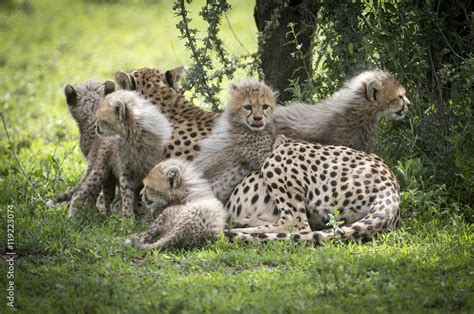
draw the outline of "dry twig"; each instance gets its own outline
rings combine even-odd
[[[13,144],[10,137],[6,124],[4,115],[5,114],[1,113],[0,114],[3,124],[4,129],[9,143],[10,149],[10,151],[15,159],[17,165],[21,172],[23,176],[27,181],[30,185],[32,189],[43,203],[45,203],[45,201],[41,196],[39,192],[37,191],[29,177],[24,170],[17,155],[16,154],[13,148]]]

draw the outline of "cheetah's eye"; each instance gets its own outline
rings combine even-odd
[[[252,111],[252,106],[249,104],[248,104],[244,106],[244,109],[248,111]]]
[[[402,101],[403,99],[403,95],[399,95],[399,97]]]
[[[269,107],[269,105],[268,104],[264,104],[263,106],[263,110],[267,110]]]

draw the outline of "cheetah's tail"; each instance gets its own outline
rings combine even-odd
[[[127,243],[132,244],[132,245],[141,249],[151,249],[166,248],[170,247],[170,245],[171,239],[170,239],[166,237],[162,238],[155,242],[151,243],[144,243],[142,238],[136,236],[129,239],[131,240],[126,241]]]
[[[400,211],[398,205],[387,208],[380,204],[375,204],[373,213],[370,213],[362,219],[346,226],[341,226],[337,233],[330,229],[318,231],[290,233],[291,232],[282,232],[278,233],[266,232],[249,233],[238,231],[224,231],[225,236],[233,240],[241,240],[245,242],[251,242],[286,241],[300,241],[312,243],[319,243],[333,239],[341,239],[345,240],[354,239],[370,240],[375,234],[392,230],[398,225],[400,218]]]

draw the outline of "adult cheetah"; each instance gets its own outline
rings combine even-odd
[[[288,140],[283,144],[279,145],[265,162],[261,171],[270,197],[274,200],[279,213],[278,219],[275,223],[255,227],[234,229],[227,233],[229,237],[252,241],[284,240],[293,239],[317,242],[333,238],[354,239],[370,239],[374,234],[390,230],[396,227],[400,219],[400,206],[399,185],[394,175],[378,156],[351,149],[343,146],[324,145]],[[330,214],[335,215],[336,210],[340,212],[337,220],[344,222],[336,234],[332,229],[320,230],[326,227]]]

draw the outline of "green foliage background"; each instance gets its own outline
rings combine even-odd
[[[460,88],[457,97],[452,97],[447,108],[452,124],[434,124],[436,107],[432,99],[422,97],[423,69],[417,68],[416,76],[407,76],[397,70],[402,66],[417,66],[417,61],[401,59],[417,57],[408,37],[417,21],[401,36],[392,25],[380,24],[377,32],[368,34],[370,40],[345,49],[343,40],[336,36],[331,37],[334,46],[314,51],[327,62],[316,71],[314,80],[305,84],[306,92],[294,88],[295,98],[316,100],[329,94],[347,78],[371,63],[353,64],[351,60],[362,60],[373,51],[372,43],[394,43],[397,49],[384,65],[395,73],[407,85],[408,95],[414,103],[409,121],[401,125],[385,121],[379,152],[398,173],[403,189],[403,221],[399,229],[367,243],[331,243],[318,247],[303,244],[275,243],[264,245],[232,244],[224,240],[188,251],[142,252],[123,244],[125,237],[144,228],[115,216],[105,218],[91,211],[73,221],[66,219],[66,207],[46,208],[44,201],[78,182],[86,164],[77,146],[77,129],[68,113],[62,90],[66,83],[75,83],[88,79],[111,79],[115,71],[150,66],[165,70],[192,62],[175,26],[180,21],[173,14],[171,1],[70,1],[38,0],[27,2],[12,0],[0,3],[0,109],[6,120],[11,144],[4,129],[0,129],[0,313],[7,309],[5,295],[7,264],[7,214],[13,211],[15,218],[15,304],[19,310],[38,312],[115,312],[144,310],[150,312],[275,312],[408,311],[454,311],[471,312],[474,304],[472,254],[473,247],[472,208],[472,120],[465,103],[472,100],[471,91]],[[232,30],[223,18],[220,36],[226,49],[237,56],[255,52],[257,48],[257,33],[252,17],[254,1],[229,1],[232,7],[227,13]],[[446,68],[439,73],[447,76],[458,75],[460,87],[472,83],[471,62],[461,64],[464,70]],[[203,31],[208,25],[196,14],[204,3],[196,1],[186,7],[192,12],[193,26]],[[340,24],[319,33],[322,38],[345,23],[341,16]],[[242,70],[235,73],[236,78],[245,76],[246,72]],[[218,96],[225,102],[225,92]],[[14,159],[13,150],[22,166]],[[194,103],[201,104],[199,96]]]
[[[433,189],[446,189],[454,201],[470,204],[474,201],[474,126],[473,122],[474,102],[474,57],[472,49],[474,42],[472,4],[468,1],[447,2],[443,1],[403,2],[396,4],[389,1],[365,1],[361,2],[339,4],[329,2],[322,6],[319,15],[314,63],[317,69],[307,96],[322,97],[334,91],[341,81],[354,74],[368,68],[380,68],[389,70],[397,76],[407,89],[407,94],[412,103],[409,118],[403,124],[387,120],[382,129],[382,139],[378,151],[385,159],[394,162],[414,163],[421,163],[420,169],[413,173]],[[474,217],[472,211],[466,211],[465,218],[472,222]]]

